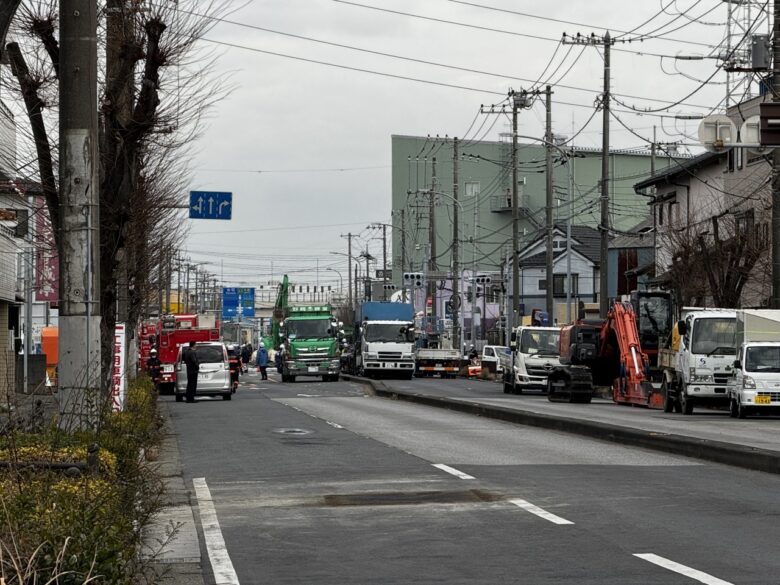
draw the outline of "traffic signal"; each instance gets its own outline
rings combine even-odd
[[[403,276],[404,284],[408,286],[418,287],[418,288],[423,286],[423,273],[404,273]]]
[[[388,290],[392,291],[396,290],[396,285],[392,284],[384,284],[383,287],[384,290]]]
[[[478,284],[490,284],[492,280],[490,276],[486,276],[482,275],[484,276],[476,276],[474,281]]]

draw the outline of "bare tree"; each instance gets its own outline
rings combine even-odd
[[[102,63],[100,213],[100,304],[102,311],[102,354],[107,383],[118,300],[123,306],[122,319],[136,324],[151,283],[152,267],[161,262],[160,251],[180,244],[185,232],[175,210],[187,188],[192,145],[203,128],[203,119],[211,105],[226,95],[225,75],[215,73],[216,55],[199,41],[229,8],[232,0],[170,2],[166,0],[108,0],[102,11],[100,36],[106,53]],[[35,163],[55,233],[58,240],[59,194],[55,178],[57,165],[56,106],[57,84],[60,73],[57,33],[58,2],[54,0],[27,0],[20,8],[13,31],[18,40],[7,45],[16,89],[21,95],[30,126],[27,136],[32,147],[28,155]]]

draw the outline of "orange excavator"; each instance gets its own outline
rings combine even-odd
[[[602,344],[602,354],[606,357],[611,351],[617,358],[615,374],[612,384],[613,401],[619,404],[628,404],[645,406],[653,408],[663,408],[663,397],[660,392],[656,392],[650,380],[650,364],[648,356],[641,348],[633,305],[629,302],[615,302],[610,311],[603,331]]]
[[[614,401],[619,404],[631,404],[659,408],[663,407],[663,396],[654,390],[649,375],[649,360],[640,345],[634,309],[630,302],[614,302],[605,321],[581,320],[562,328],[560,340],[560,366],[555,367],[548,377],[548,400],[555,402],[591,402],[594,386],[611,386]]]

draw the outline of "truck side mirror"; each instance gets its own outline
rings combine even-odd
[[[740,360],[735,360],[733,364],[733,367],[736,369],[741,369],[741,364]]]
[[[687,333],[687,325],[685,321],[682,320],[678,322],[678,332],[681,336],[685,336]]]

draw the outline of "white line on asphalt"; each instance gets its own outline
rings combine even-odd
[[[523,499],[513,499],[509,502],[529,512],[558,525],[571,525],[575,523],[553,514]]]
[[[466,480],[472,480],[476,478],[447,465],[443,464],[433,464],[433,466],[443,471],[460,478]]]
[[[228,553],[220,527],[211,494],[204,478],[193,478],[193,485],[198,503],[200,519],[203,530],[205,542],[216,585],[240,585]]]
[[[327,424],[337,429],[343,429],[344,427],[334,422],[329,421],[325,421]]]
[[[733,584],[700,571],[651,553],[645,553],[632,555],[656,565],[698,581],[707,585],[733,585]]]

